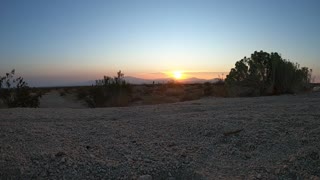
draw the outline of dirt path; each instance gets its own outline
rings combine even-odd
[[[0,174],[1,178],[26,179],[35,178],[48,179],[136,179],[142,175],[149,175],[154,179],[298,179],[320,179],[320,93],[294,96],[289,95],[283,96],[248,98],[209,98],[188,102],[169,104],[120,108],[74,109],[67,108],[61,109],[32,109],[24,108],[0,110]]]
[[[42,97],[40,100],[40,108],[86,108],[86,106],[82,103],[78,101],[73,97],[70,95],[60,96],[59,92],[57,91],[51,91],[42,96]]]

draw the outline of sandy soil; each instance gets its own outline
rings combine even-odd
[[[81,102],[76,99],[73,94],[69,94],[62,96],[61,97],[58,91],[51,91],[47,93],[40,98],[40,104],[39,108],[87,108],[87,105],[84,104],[84,102]]]
[[[33,108],[0,109],[0,176],[3,180],[7,178],[20,179],[38,178],[49,179],[128,179],[147,179],[151,177],[155,179],[295,179],[320,179],[320,92],[303,95],[293,96],[292,95],[250,98],[209,98],[180,103],[120,108],[85,109],[55,108],[31,109]]]

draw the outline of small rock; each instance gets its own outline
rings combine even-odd
[[[320,177],[316,176],[311,176],[310,179],[313,180],[320,180]]]
[[[204,136],[209,137],[213,136],[215,134],[211,131],[206,130],[204,133]]]
[[[143,175],[139,177],[138,180],[152,180],[152,176],[150,175]]]
[[[144,159],[144,162],[147,163],[151,163],[153,162],[149,159]]]
[[[291,158],[290,156],[289,162],[293,162],[297,159],[296,158],[292,156]]]
[[[39,161],[35,160],[32,162],[35,164],[39,164]]]
[[[66,158],[64,157],[62,157],[60,161],[61,163],[65,163],[66,162]]]
[[[59,157],[66,155],[65,153],[60,151],[61,152],[59,152],[54,156]]]
[[[47,176],[47,171],[42,171],[40,175],[40,176],[45,177]]]
[[[169,142],[167,146],[168,147],[172,147],[177,145],[173,142]]]
[[[261,174],[258,174],[257,177],[259,179],[261,179],[262,175],[261,177]]]
[[[66,169],[66,166],[65,165],[62,165],[58,168],[62,170]]]
[[[319,158],[319,154],[317,152],[314,152],[310,153],[310,155],[311,159],[316,160],[320,159]]]

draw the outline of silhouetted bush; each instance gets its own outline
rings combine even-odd
[[[129,84],[123,79],[124,75],[121,71],[119,71],[116,77],[112,78],[110,77],[104,76],[104,78],[100,80],[96,80],[96,84],[93,87],[90,92],[90,96],[92,99],[91,106],[97,107],[116,106],[126,106],[129,104],[131,96],[132,89],[130,84]]]
[[[65,96],[66,94],[66,92],[62,91],[58,93],[61,95],[59,96]]]
[[[40,102],[39,99],[41,96],[41,94],[36,92],[32,92],[32,90],[27,84],[22,77],[14,78],[15,70],[13,70],[9,73],[5,73],[7,74],[3,77],[0,77],[0,98],[3,102],[6,105],[10,108],[17,107],[39,107]]]
[[[83,87],[79,87],[77,90],[77,98],[80,100],[82,100],[86,98],[90,95],[89,90],[90,92],[89,88]]]
[[[235,63],[235,68],[232,68],[230,72],[227,76],[225,81],[227,85],[228,89],[230,95],[237,96],[252,96],[267,95],[289,93],[295,93],[308,88],[310,83],[312,70],[305,67],[300,68],[299,64],[291,62],[287,60],[282,58],[278,53],[269,53],[261,51],[259,52],[255,51],[250,58],[245,57],[239,61]]]
[[[203,84],[203,88],[204,96],[211,96],[212,94],[212,84],[210,82],[206,82]]]

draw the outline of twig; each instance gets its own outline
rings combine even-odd
[[[242,129],[238,129],[238,130],[226,132],[222,133],[225,135],[223,136],[227,136],[240,133],[240,132],[244,130]]]

